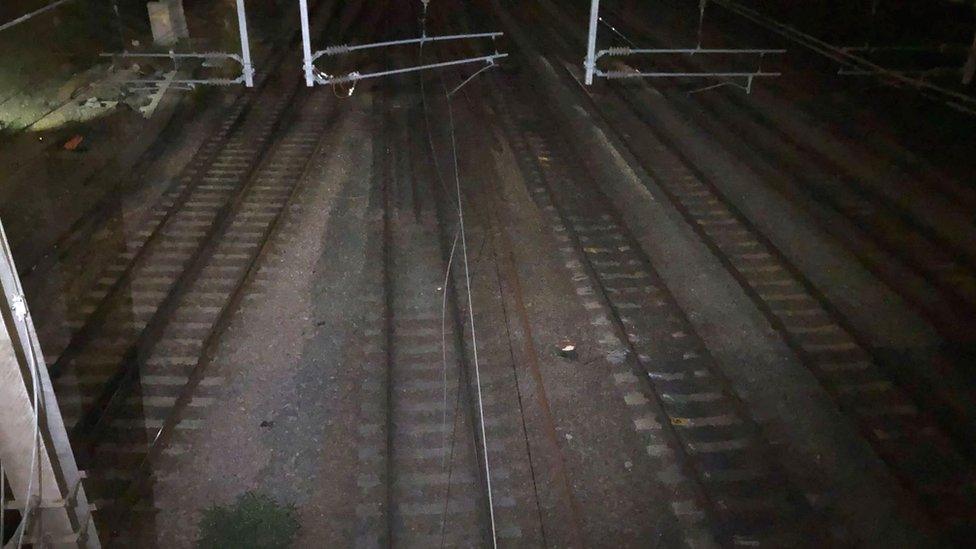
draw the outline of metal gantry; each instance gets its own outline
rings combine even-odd
[[[491,32],[434,36],[427,36],[425,31],[420,37],[356,45],[334,45],[313,52],[310,39],[309,22],[307,0],[299,0],[299,5],[302,28],[303,46],[303,67],[306,84],[309,88],[317,84],[326,85],[353,83],[363,80],[453,66],[472,64],[483,64],[487,67],[494,66],[497,61],[508,56],[508,53],[499,53],[496,46],[492,54],[383,70],[364,73],[355,71],[342,75],[331,75],[319,70],[314,63],[322,57],[335,57],[358,51],[387,48],[408,45],[417,45],[422,46],[429,43],[466,40],[491,39],[494,46],[498,37],[504,36],[502,32]]]
[[[787,24],[767,16],[754,9],[734,0],[712,0],[717,5],[812,51],[836,62],[842,66],[842,74],[871,75],[888,84],[917,90],[923,94],[941,101],[946,105],[961,112],[976,115],[976,97],[969,94],[937,84],[926,79],[884,67],[862,55],[859,49],[839,47]],[[962,70],[963,85],[968,85],[976,74],[976,35],[967,60]]]
[[[247,87],[253,87],[255,70],[252,63],[249,38],[244,0],[236,0],[236,9],[241,49],[241,53],[219,52],[168,52],[164,53],[156,52],[134,52],[102,53],[102,57],[125,58],[170,58],[175,66],[180,59],[230,59],[241,65],[241,74],[235,78],[164,79],[138,79],[126,81],[131,84],[148,84],[193,86],[200,85],[229,85],[242,84]]]
[[[597,50],[598,29],[601,23],[609,26],[600,15],[600,0],[591,0],[586,57],[584,64],[586,85],[592,85],[596,77],[609,79],[632,78],[700,78],[719,79],[740,78],[745,80],[745,84],[742,88],[751,93],[753,81],[757,78],[781,76],[780,72],[763,70],[762,63],[767,56],[783,54],[787,51],[783,49],[742,48],[702,48],[702,28],[707,0],[699,0],[700,13],[698,29],[698,44],[693,48],[655,48],[615,47]],[[603,71],[597,65],[598,60],[605,57],[619,57],[632,55],[676,55],[699,56],[754,56],[758,58],[758,68],[754,70],[693,71]],[[616,29],[610,27],[616,34],[620,34]]]
[[[55,8],[72,0],[55,0],[47,5],[8,21],[0,24],[0,31],[8,29],[27,21],[32,18]]]
[[[0,484],[9,490],[0,490],[0,542],[9,537],[6,549],[29,545],[37,547],[66,546],[98,548],[100,543],[82,481],[84,475],[78,470],[31,316],[3,228],[0,222],[0,346],[0,473]],[[7,512],[17,512],[21,518],[14,532],[3,532]],[[4,492],[13,493],[13,499],[8,501]]]

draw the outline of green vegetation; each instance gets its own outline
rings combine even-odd
[[[279,505],[272,497],[252,492],[246,492],[237,498],[234,504],[226,506],[213,506],[206,510],[199,526],[200,534],[197,544],[200,549],[264,549],[285,548],[290,546],[299,528],[295,507],[291,505],[285,506]]]

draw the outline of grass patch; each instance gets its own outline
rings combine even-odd
[[[232,548],[248,549],[253,548],[270,549],[285,548],[290,546],[299,528],[294,505],[281,506],[271,497],[249,491],[239,496],[233,504],[222,506],[215,505],[204,511],[199,527],[200,532],[197,547],[203,549]]]

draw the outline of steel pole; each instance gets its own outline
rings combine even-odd
[[[23,513],[14,538],[5,547],[18,547],[20,539],[34,546],[64,546],[98,549],[100,545],[86,493],[81,483],[82,476],[77,467],[40,345],[2,224],[0,222],[0,459],[4,464],[4,472],[15,497],[13,503],[0,494],[0,504],[12,505]]]
[[[599,19],[599,10],[600,0],[592,0],[591,6],[588,37],[587,54],[585,64],[585,81],[586,85],[592,85],[594,76],[596,69],[596,42]]]
[[[249,88],[254,86],[253,78],[254,74],[254,69],[252,65],[247,26],[244,0],[236,0],[237,12],[241,45],[244,83]]]
[[[308,9],[307,0],[299,0],[301,21],[303,44],[303,66],[306,84],[307,87],[314,87],[315,81],[313,67],[313,62],[311,50],[309,24]]]

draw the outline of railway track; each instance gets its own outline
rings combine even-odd
[[[813,134],[826,143],[833,143],[824,130],[813,132],[812,126],[763,110],[760,105],[732,94],[698,94],[689,99],[682,90],[664,88],[660,91],[688,118],[704,130],[715,136],[744,163],[771,184],[802,203],[816,216],[826,230],[853,250],[865,267],[903,295],[939,327],[948,338],[968,343],[971,334],[972,301],[976,272],[972,263],[972,248],[963,236],[972,231],[971,222],[957,210],[956,194],[939,189],[938,208],[930,208],[931,181],[908,173],[883,174],[864,164],[852,163],[835,152],[831,154],[814,144]],[[648,35],[647,27],[622,20],[608,9],[607,19],[620,28],[642,38]],[[665,59],[664,68],[689,69]],[[650,38],[647,43],[660,45],[660,39]],[[575,13],[574,21],[581,21],[582,13]],[[944,211],[940,218],[930,212]]]
[[[316,94],[300,107],[300,118],[280,137],[269,155],[251,178],[244,193],[236,199],[235,214],[224,221],[222,233],[207,243],[208,254],[184,272],[189,277],[177,298],[167,307],[165,320],[153,342],[140,352],[139,364],[112,397],[92,428],[93,447],[90,460],[95,465],[93,491],[98,495],[125,494],[133,480],[131,472],[145,465],[146,458],[161,453],[178,454],[188,451],[173,434],[182,430],[192,430],[201,412],[215,401],[212,394],[219,389],[223,379],[206,375],[206,354],[241,298],[246,283],[256,270],[268,242],[293,205],[293,198],[299,191],[307,165],[314,156],[331,118],[334,99],[324,94]]]
[[[689,542],[709,537],[723,543],[793,543],[818,537],[805,496],[789,483],[775,462],[771,448],[684,315],[606,199],[575,175],[581,173],[563,144],[555,141],[558,130],[513,101],[514,86],[503,86],[504,92],[496,96],[496,105],[535,202],[562,243],[559,253],[576,284],[576,289],[608,349],[625,347],[629,358],[613,357],[608,362],[633,414],[634,427],[645,437],[647,453],[660,463],[660,479],[676,492],[671,509],[687,530]]]
[[[474,290],[480,300],[472,315],[466,295],[467,253],[459,239],[452,145],[442,140],[446,117],[429,118],[432,103],[443,106],[439,85],[424,87],[418,79],[432,75],[398,77],[371,88],[375,117],[371,192],[369,197],[367,246],[361,299],[367,312],[363,319],[352,410],[355,415],[355,509],[350,543],[359,546],[443,546],[544,545],[545,536],[541,519],[506,320],[496,307],[481,307],[484,287]],[[416,21],[418,4],[391,6],[387,18]],[[417,60],[395,51],[390,58],[397,65],[409,65]],[[477,353],[470,319],[477,319]],[[496,306],[497,294],[490,292],[489,302]]]
[[[895,377],[872,353],[849,324],[816,289],[719,190],[653,122],[627,87],[614,87],[600,97],[599,114],[616,133],[615,137],[655,180],[672,203],[708,247],[714,252],[774,327],[787,342],[902,483],[906,485],[949,539],[960,539],[971,531],[974,501],[972,468],[965,447],[959,445],[960,432],[948,431],[927,406],[933,402],[919,399],[916,391],[904,389],[903,383],[911,387],[912,380]],[[737,139],[748,138],[746,132],[738,132]]]
[[[371,231],[363,298],[372,310],[365,320],[366,349],[362,364],[358,470],[357,545],[454,546],[492,545],[494,538],[513,544],[524,540],[512,491],[514,477],[524,474],[510,454],[513,428],[501,389],[513,373],[502,364],[479,361],[481,388],[495,386],[482,394],[488,456],[490,461],[492,499],[489,505],[483,446],[479,431],[478,383],[465,351],[464,330],[452,277],[445,278],[449,261],[457,268],[460,257],[445,257],[446,229],[441,220],[433,183],[436,177],[424,162],[432,157],[415,135],[420,126],[408,125],[420,107],[417,94],[399,92],[377,101],[380,141],[375,149]]]
[[[178,433],[195,430],[200,413],[212,404],[222,379],[206,376],[207,354],[241,299],[263,256],[269,242],[291,210],[309,164],[314,157],[333,117],[335,98],[329,93],[311,93],[304,90],[298,71],[285,70],[261,80],[255,94],[239,98],[221,127],[199,150],[178,181],[153,208],[151,217],[100,277],[81,310],[76,329],[53,365],[55,389],[75,446],[88,470],[88,491],[97,502],[103,531],[119,535],[133,514],[152,514],[151,494],[144,484],[159,457],[188,451],[179,442]],[[346,28],[359,13],[354,6],[346,14]],[[320,33],[327,20],[320,17],[312,29]],[[279,61],[289,52],[279,52]]]
[[[424,546],[546,545],[547,532],[522,402],[520,371],[538,372],[538,366],[517,364],[512,332],[532,340],[528,322],[514,327],[506,303],[526,298],[503,282],[498,257],[512,246],[493,237],[498,192],[454,185],[454,135],[446,143],[433,126],[447,124],[444,113],[429,117],[428,91],[402,76],[375,92],[375,140],[362,301],[367,312],[359,326],[364,346],[356,351],[354,500],[352,544]],[[191,451],[180,436],[197,428],[218,397],[223,378],[208,374],[209,352],[246,292],[273,238],[295,207],[310,162],[318,156],[335,108],[333,94],[303,91],[298,71],[286,71],[261,83],[256,96],[235,102],[224,125],[208,141],[92,289],[54,363],[55,385],[68,425],[88,467],[88,489],[100,507],[103,530],[125,545],[124,520],[153,515],[150,479],[161,459]],[[598,359],[585,365],[611,373],[615,392],[585,397],[613,399],[627,412],[631,430],[667,499],[667,518],[686,545],[831,545],[851,541],[820,513],[821,488],[783,469],[783,454],[719,365],[611,201],[588,177],[587,169],[539,99],[526,94],[513,75],[487,74],[488,85],[465,97],[470,119],[496,120],[533,203],[559,246],[555,251],[573,288],[600,349]],[[969,456],[921,400],[888,371],[846,319],[679,148],[645,116],[635,98],[622,89],[599,113],[703,242],[713,252],[852,423],[952,541],[972,530],[975,481]],[[469,289],[468,257],[461,252],[458,213],[462,195],[471,198],[468,242],[481,242],[475,279],[492,283]],[[862,221],[865,233],[912,225],[888,202],[884,214]],[[571,501],[575,487],[563,469],[544,473],[558,480],[547,487]],[[944,242],[913,241],[921,234],[889,245],[944,254]],[[576,502],[566,501],[570,514],[556,519],[573,523],[577,543],[587,522]],[[548,433],[558,454],[557,432],[549,416]],[[735,119],[755,132],[776,130]],[[414,16],[408,7],[397,15],[402,22]],[[376,8],[367,27],[385,12]]]
[[[672,147],[654,138],[646,125],[641,127],[643,138],[632,149],[657,180],[682,215],[733,274],[770,322],[780,333],[885,461],[892,465],[897,476],[923,498],[927,506],[945,508],[937,513],[951,523],[968,521],[965,509],[976,494],[971,493],[972,479],[970,463],[953,438],[958,433],[947,433],[933,414],[901,385],[911,381],[892,376],[845,320],[829,303],[708,180],[688,167]]]
[[[171,214],[178,210],[188,189],[199,183],[200,176],[217,160],[217,154],[234,154],[223,150],[234,136],[238,141],[230,146],[241,150],[241,125],[251,118],[264,116],[260,111],[268,106],[256,106],[258,98],[267,101],[267,96],[262,94],[274,75],[273,71],[260,70],[255,76],[255,89],[235,88],[226,90],[225,105],[212,123],[213,128],[180,171],[178,178],[146,207],[136,202],[142,198],[139,194],[146,185],[139,179],[148,165],[159,160],[156,155],[168,139],[176,139],[179,131],[168,127],[153,146],[138,161],[132,173],[121,177],[124,183],[97,203],[60,238],[35,261],[26,263],[21,273],[31,297],[53,291],[61,292],[65,311],[41,309],[38,327],[48,364],[53,365],[127,270],[150,237]],[[258,50],[255,62],[258,67],[276,67],[289,55],[299,29],[292,28],[264,49]],[[51,283],[59,278],[63,281],[63,288]],[[247,148],[253,153],[259,148],[248,144]]]
[[[712,134],[766,180],[790,195],[808,202],[810,210],[821,217],[824,226],[854,249],[864,264],[928,315],[949,338],[969,342],[976,284],[971,241],[971,217],[958,207],[959,194],[910,171],[880,172],[868,164],[847,160],[844,147],[825,148],[818,143],[834,143],[828,131],[781,116],[776,108],[762,109],[762,105],[733,94],[699,94],[692,100],[666,88],[663,93],[691,119]],[[637,29],[608,10],[607,18],[624,29]],[[838,228],[837,217],[850,226],[851,232]],[[888,164],[887,158],[879,158],[873,164]],[[834,223],[829,222],[825,215],[834,216]]]

